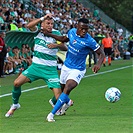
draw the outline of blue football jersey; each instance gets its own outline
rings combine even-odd
[[[84,38],[82,38],[76,34],[77,29],[76,28],[72,28],[68,33],[69,42],[68,49],[66,56],[65,63],[64,61],[65,66],[71,69],[77,69],[82,71],[82,70],[86,69],[86,58],[89,53],[90,49],[94,50],[95,51],[101,46],[87,33]]]

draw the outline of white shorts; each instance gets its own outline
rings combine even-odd
[[[63,65],[61,70],[60,81],[61,84],[66,84],[67,80],[72,79],[78,83],[78,85],[86,72],[86,69],[82,71],[75,69],[71,69],[67,67],[64,65]]]

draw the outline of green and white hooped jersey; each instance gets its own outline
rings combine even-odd
[[[57,67],[57,58],[56,54],[58,50],[57,48],[51,49],[50,50],[47,46],[47,44],[54,43],[56,43],[56,40],[51,37],[46,36],[42,33],[40,31],[36,37],[34,37],[35,44],[34,47],[33,59],[32,60],[33,64],[41,65],[42,67],[42,65],[46,67],[49,66],[47,67],[54,66],[52,67]],[[56,30],[52,30],[52,33],[57,35],[61,35],[59,31]]]

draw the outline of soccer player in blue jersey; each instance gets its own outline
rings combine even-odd
[[[59,36],[48,33],[48,35],[62,42],[68,42],[69,40],[68,52],[67,50],[66,58],[64,62],[64,64],[61,70],[60,81],[63,91],[54,107],[52,111],[48,114],[47,119],[48,122],[54,122],[54,116],[58,109],[59,110],[62,106],[62,110],[64,113],[66,109],[71,105],[71,101],[69,97],[70,92],[79,84],[84,75],[86,71],[86,58],[89,53],[90,49],[94,51],[99,55],[99,59],[97,63],[97,64],[94,65],[92,69],[94,73],[97,73],[101,66],[103,62],[105,56],[104,52],[97,43],[88,33],[88,23],[89,23],[88,19],[84,18],[80,18],[77,25],[77,28],[73,28],[68,32],[68,36]],[[64,103],[66,104],[64,107]]]

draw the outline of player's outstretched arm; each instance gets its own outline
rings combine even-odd
[[[63,51],[67,51],[67,47],[64,43],[58,44],[51,44],[53,43],[49,44],[48,45],[47,44],[48,48],[52,49],[53,48],[58,48]]]
[[[63,43],[59,43],[61,44],[58,44],[58,48],[63,51],[67,51],[68,49],[67,45]]]
[[[105,57],[105,54],[102,48],[100,48],[95,52],[99,55],[99,59],[96,65],[94,65],[94,67],[92,69],[93,72],[96,73],[99,71]]]
[[[68,42],[69,40],[70,39],[65,36],[60,36],[50,33],[49,33],[45,31],[44,34],[49,36],[55,39],[56,40],[60,41],[61,42]]]

